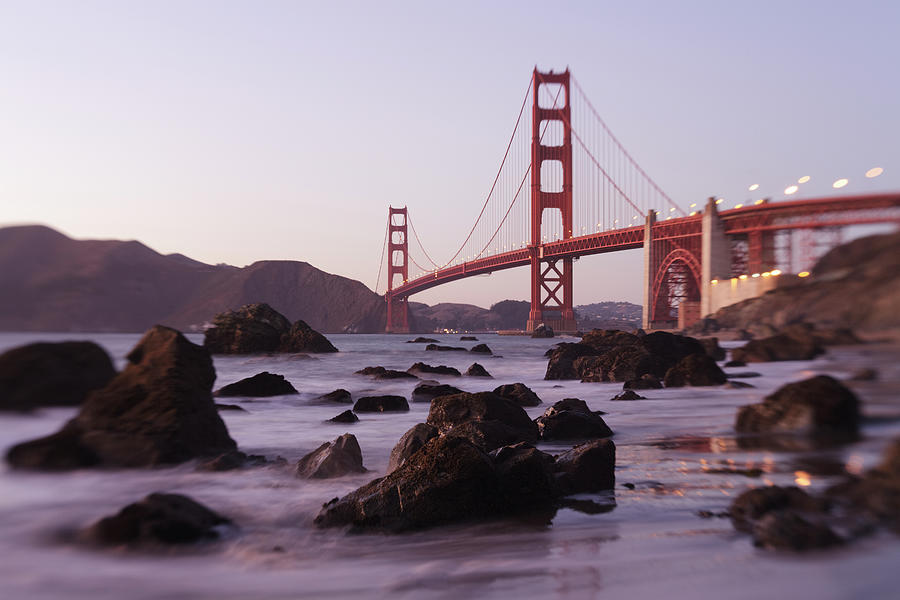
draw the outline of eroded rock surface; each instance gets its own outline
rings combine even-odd
[[[246,304],[236,310],[220,313],[213,318],[213,327],[205,331],[204,345],[212,354],[237,354],[283,352],[303,352],[326,353],[339,351],[323,335],[314,330],[301,320],[292,324],[282,315],[265,303]]]
[[[493,393],[513,401],[520,406],[526,407],[537,406],[543,403],[540,397],[523,383],[513,383],[499,386],[493,390]]]
[[[310,479],[321,479],[332,478],[354,473],[362,473],[368,471],[364,468],[361,450],[357,440],[354,435],[348,433],[342,435],[331,442],[326,442],[299,460],[296,467],[297,476]]]

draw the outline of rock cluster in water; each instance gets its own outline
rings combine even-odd
[[[269,397],[283,395],[295,395],[299,393],[295,387],[282,375],[274,374],[264,371],[253,376],[225,386],[214,392],[214,396],[225,397]]]
[[[220,313],[214,317],[212,327],[206,330],[204,338],[204,345],[212,354],[243,354],[281,352],[287,353],[302,352],[327,353],[338,351],[324,336],[307,325],[304,321],[300,320],[292,324],[282,315],[265,303],[246,304],[236,310]]]

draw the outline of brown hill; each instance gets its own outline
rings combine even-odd
[[[201,263],[179,254],[162,255],[136,241],[73,240],[45,226],[0,227],[0,331],[67,331],[118,332],[143,331],[158,323],[184,330],[198,329],[217,313],[251,302],[266,302],[291,320],[303,319],[314,328],[326,332],[354,331],[369,332],[384,330],[384,301],[360,282],[321,271],[306,263],[290,261],[261,261],[244,268]]]

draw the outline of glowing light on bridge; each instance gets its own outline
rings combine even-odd
[[[717,285],[718,283],[718,279],[712,279],[710,283],[713,285]]]
[[[872,178],[877,177],[883,173],[883,168],[879,167],[875,167],[868,170],[865,175],[868,178]]]
[[[801,184],[807,183],[812,178],[809,176],[803,176],[798,179],[798,183]]]
[[[784,191],[784,194],[789,195],[791,195],[797,192],[799,188],[797,185],[790,185],[792,186],[788,186]]]
[[[748,187],[749,192],[750,191],[754,191],[758,189],[759,188],[759,184],[753,184]]]
[[[771,275],[775,276],[779,276],[782,272],[782,271],[778,269],[775,269],[771,271]]]
[[[754,273],[750,276],[753,278],[758,278],[760,277],[760,273]]]
[[[689,208],[694,208],[698,205],[695,203],[691,203],[693,204],[690,204]]]
[[[835,189],[839,189],[845,187],[849,182],[849,180],[845,178],[842,178],[837,180],[831,185]]]
[[[760,205],[764,203],[765,201],[765,199],[759,199],[754,202],[755,205]]]
[[[734,208],[737,209],[744,207],[742,203],[737,203]]]
[[[716,200],[715,203],[716,204],[718,205],[723,203],[724,202],[724,198],[720,198]]]
[[[740,280],[745,280],[749,277],[745,274],[741,274],[739,277]]]
[[[797,274],[798,277],[803,278],[810,276],[810,272],[808,271],[802,271]]]

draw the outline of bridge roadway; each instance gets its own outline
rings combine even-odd
[[[722,211],[718,214],[724,222],[726,234],[732,235],[762,231],[832,227],[849,225],[900,222],[900,192],[860,196],[847,196],[791,201],[765,202]],[[645,225],[604,231],[493,255],[436,270],[400,285],[389,292],[394,297],[405,298],[433,287],[468,277],[529,265],[532,251],[537,251],[541,260],[552,260],[640,248],[644,245]],[[702,229],[702,213],[662,220],[652,223],[651,237],[654,241],[700,236]]]

